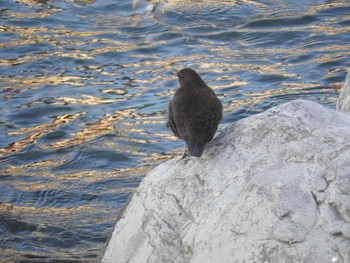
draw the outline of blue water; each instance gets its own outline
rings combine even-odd
[[[118,211],[151,168],[166,160],[180,155],[184,146],[183,142],[177,140],[165,126],[167,104],[178,84],[174,73],[184,67],[194,68],[217,93],[224,106],[224,118],[220,127],[288,101],[300,98],[316,101],[333,109],[339,92],[329,87],[333,83],[342,82],[350,65],[350,1],[323,1],[319,0],[297,1],[282,0],[236,1],[176,1],[66,0],[1,0],[0,5],[0,233],[0,262],[93,262],[113,228]]]

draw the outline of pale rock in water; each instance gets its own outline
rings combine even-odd
[[[346,77],[345,82],[341,90],[340,91],[340,96],[337,102],[337,109],[343,111],[350,112],[350,71],[349,71]]]
[[[239,121],[226,127],[206,148],[202,157],[177,162],[177,158],[166,162],[158,166],[145,177],[117,223],[101,262],[106,263],[161,263],[165,262],[180,263],[254,262],[281,263],[293,262],[312,263],[350,263],[350,113],[337,111],[326,108],[314,102],[296,100],[270,109],[262,113]]]

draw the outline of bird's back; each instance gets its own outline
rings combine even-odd
[[[187,143],[189,154],[198,157],[202,155],[205,144],[211,140],[215,134],[219,123],[222,118],[222,104],[211,89],[207,86],[199,89],[189,89],[181,88],[177,90],[172,101],[170,102],[169,107],[169,122],[171,117],[173,125],[170,125],[175,135],[181,138]]]

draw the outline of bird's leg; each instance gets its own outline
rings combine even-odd
[[[187,145],[186,143],[185,149],[182,156],[179,160],[181,160],[185,158],[189,158]]]

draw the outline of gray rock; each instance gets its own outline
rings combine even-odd
[[[132,198],[126,210],[118,222],[101,262],[158,263],[168,262],[177,263],[256,262],[277,263],[300,262],[315,263],[350,263],[350,115],[323,107],[317,103],[298,100],[278,106],[260,114],[239,121],[225,128],[213,141],[208,144],[201,159],[193,157],[189,160],[170,160],[158,166],[146,176]]]
[[[337,109],[343,111],[350,112],[350,70],[347,74],[345,82],[341,90],[340,89],[340,94],[339,98],[337,102]]]

